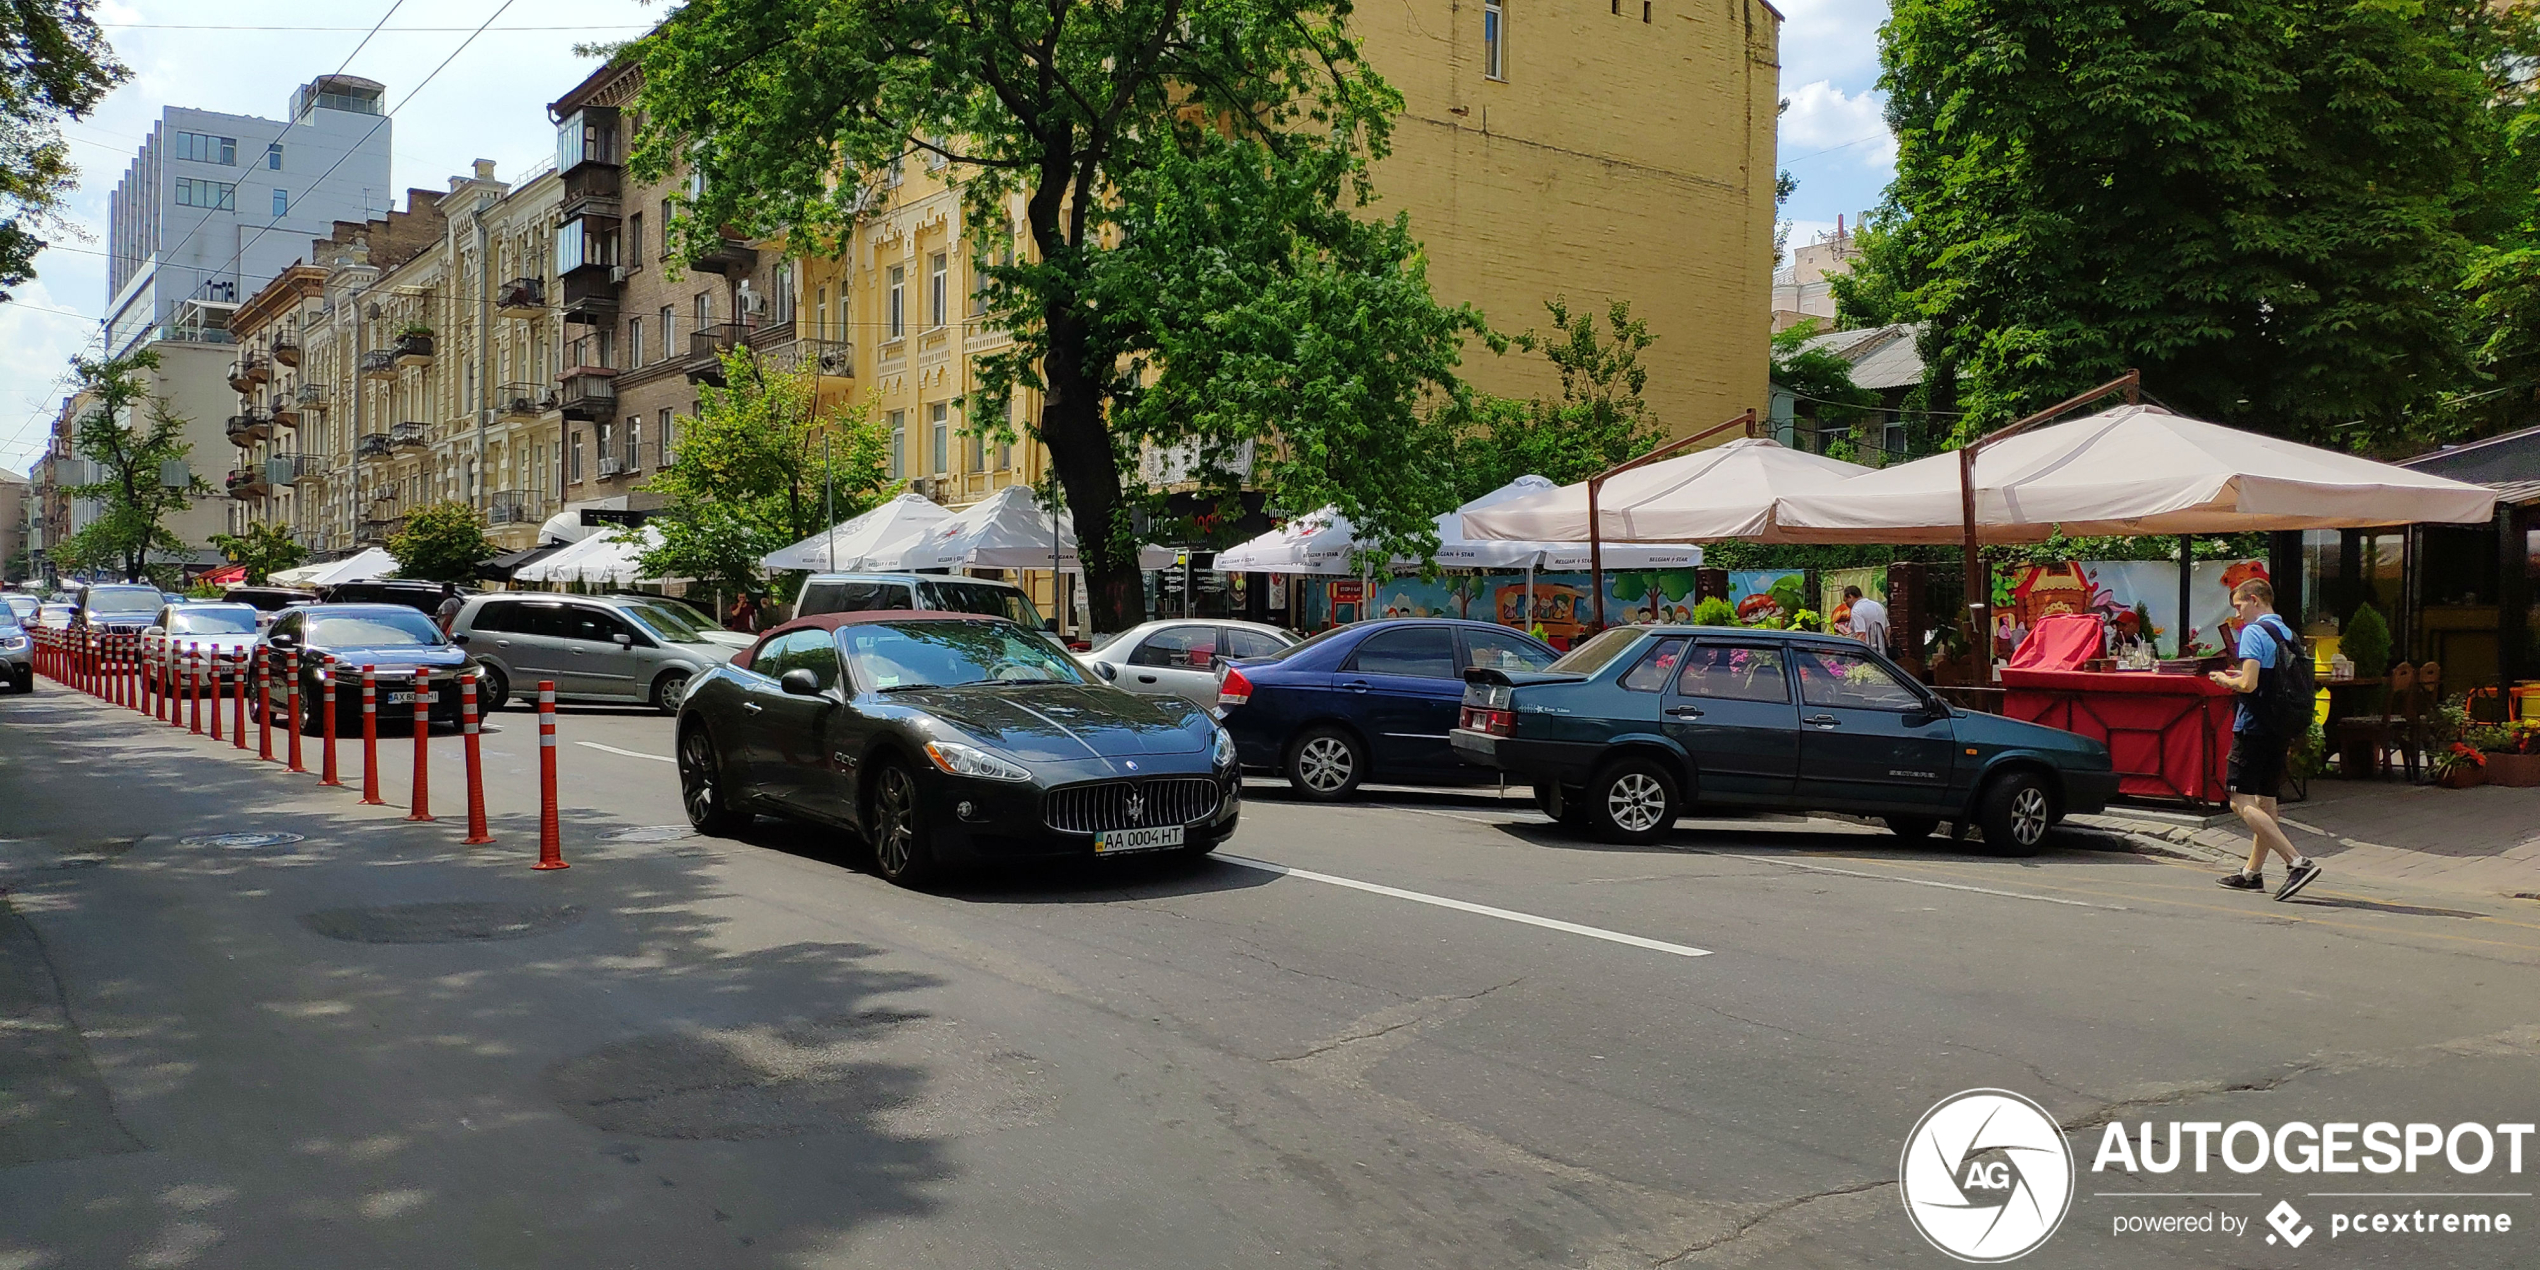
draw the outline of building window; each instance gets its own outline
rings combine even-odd
[[[640,318],[630,318],[628,328],[628,346],[630,365],[640,367],[645,363],[645,349],[644,330]]]
[[[191,178],[180,178],[174,182],[177,205],[227,211],[235,209],[235,185]]]
[[[790,261],[779,262],[773,271],[771,280],[773,321],[780,324],[793,322],[796,317],[793,270]]]
[[[903,266],[894,265],[889,268],[887,290],[887,338],[896,339],[903,337],[905,330],[905,270]]]
[[[628,471],[638,470],[641,465],[642,433],[642,416],[630,416],[626,423],[624,461]]]
[[[174,157],[185,160],[227,166],[236,166],[236,139],[181,131],[174,134]]]
[[[567,481],[579,484],[584,478],[584,434],[577,429],[572,435],[567,468]]]
[[[1505,25],[1504,0],[1483,0],[1483,40],[1486,77],[1497,80],[1505,80]]]
[[[1653,6],[1651,0],[1643,0],[1641,7],[1641,19],[1645,24],[1652,22],[1652,10]]]
[[[929,295],[931,326],[940,328],[949,321],[948,298],[948,254],[939,252],[932,255],[929,262]]]
[[[678,356],[675,347],[675,315],[672,306],[664,305],[659,311],[662,336],[662,357],[667,358]]]
[[[661,408],[657,417],[658,425],[659,465],[666,468],[674,461],[674,411],[669,408]]]
[[[661,201],[660,218],[660,257],[665,260],[670,259],[675,209],[673,199],[665,198]]]
[[[630,270],[641,268],[644,256],[643,213],[637,212],[628,217],[628,229],[629,257],[627,264]]]
[[[278,171],[283,170],[283,146],[279,143],[268,144],[266,155],[266,166],[269,170]]]
[[[905,410],[893,410],[887,413],[891,437],[889,455],[889,475],[891,479],[901,479],[906,475],[904,462],[906,439]]]
[[[949,471],[949,432],[946,404],[939,403],[929,406],[929,419],[932,466],[932,472],[941,474]]]
[[[814,339],[827,339],[829,328],[829,296],[828,287],[824,284],[816,289],[816,299]]]
[[[271,192],[270,206],[272,217],[279,218],[285,216],[288,211],[288,194],[286,190],[281,188],[273,188]]]

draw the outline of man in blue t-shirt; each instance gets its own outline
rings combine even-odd
[[[2269,708],[2267,692],[2284,648],[2301,649],[2290,626],[2272,610],[2272,587],[2265,579],[2249,579],[2234,589],[2232,599],[2240,627],[2233,670],[2212,672],[2209,678],[2239,693],[2227,773],[2231,807],[2252,830],[2255,840],[2245,868],[2217,879],[2225,888],[2264,891],[2262,868],[2269,853],[2282,855],[2289,872],[2274,898],[2288,899],[2319,876],[2320,865],[2295,851],[2277,816],[2277,794],[2285,769],[2291,740]]]

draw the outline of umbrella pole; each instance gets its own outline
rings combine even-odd
[[[837,568],[834,545],[836,526],[834,511],[834,470],[831,465],[831,441],[828,432],[824,429],[823,438],[824,487],[824,522],[827,526],[824,550],[828,570],[835,572]]]
[[[1745,438],[1755,436],[1757,412],[1750,408],[1738,416],[1700,432],[1668,442],[1640,456],[1616,465],[1589,478],[1587,482],[1591,583],[1595,598],[1596,627],[1600,632],[1605,626],[1605,610],[1601,547],[1601,525],[1598,513],[1598,501],[1603,482],[1626,471],[1672,456],[1722,432],[1736,427]]]
[[[1974,487],[1974,464],[1977,447],[1970,444],[1959,449],[1963,528],[1964,600],[1972,627],[1970,649],[1977,657],[1980,673],[1979,684],[1993,684],[1992,625],[1989,580],[1985,576],[1976,529]]]
[[[1522,619],[1525,624],[1523,628],[1531,633],[1536,624],[1535,616],[1536,608],[1534,575],[1536,566],[1534,560],[1530,558],[1526,567],[1525,588],[1525,606]]]
[[[2189,637],[2192,596],[2192,536],[2183,534],[2178,538],[2178,613],[2177,656],[2183,658],[2189,655],[2187,651]]]

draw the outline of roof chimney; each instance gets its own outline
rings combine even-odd
[[[496,165],[493,160],[480,158],[473,161],[473,171],[476,179],[486,181],[496,181]]]

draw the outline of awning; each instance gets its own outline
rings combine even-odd
[[[398,566],[397,560],[384,549],[372,546],[346,559],[311,564],[277,572],[271,575],[271,581],[281,585],[314,587],[325,587],[347,582],[372,580],[392,575]]]
[[[898,559],[930,530],[953,516],[951,511],[920,495],[907,492],[821,533],[764,556],[760,566],[771,571],[807,570],[820,571],[868,570],[885,567],[874,562]]]
[[[1615,563],[1614,546],[1619,543],[1693,543],[1730,539],[1783,542],[1774,514],[1776,500],[1787,495],[1834,488],[1871,472],[1868,468],[1785,447],[1770,439],[1743,438],[1627,471],[1604,484],[1598,498],[1598,530],[1608,551],[1608,567],[1651,567]],[[1590,534],[1585,482],[1515,498],[1463,514],[1464,531],[1473,538],[1577,544],[1582,552]]]

